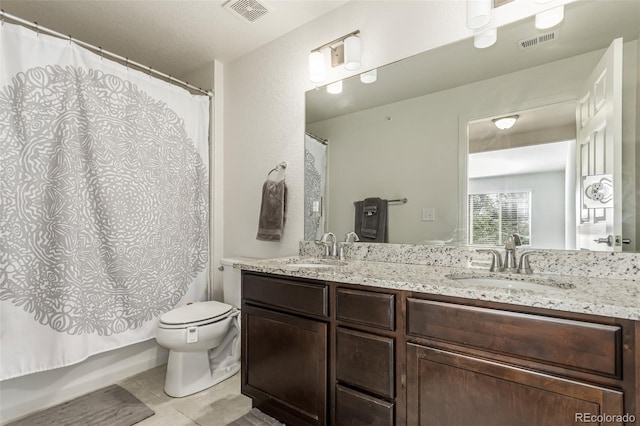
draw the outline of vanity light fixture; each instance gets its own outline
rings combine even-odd
[[[535,15],[535,27],[538,29],[547,29],[555,26],[562,22],[564,18],[564,4],[556,7],[540,12]]]
[[[377,69],[374,69],[361,74],[360,73],[360,78],[361,82],[367,84],[374,83],[377,79]]]
[[[326,79],[325,56],[322,51],[328,48],[331,54],[331,66],[336,67],[342,65],[348,70],[351,71],[359,69],[362,65],[361,58],[362,50],[359,35],[360,31],[356,30],[321,46],[312,50],[309,56],[309,77],[311,82],[316,83],[321,83]]]
[[[488,24],[491,20],[492,0],[467,0],[466,4],[467,6],[467,27],[471,29],[478,29]]]
[[[513,115],[509,116],[498,118],[492,120],[496,127],[501,130],[506,130],[512,128],[515,124],[517,120],[519,117],[519,115]]]
[[[490,28],[474,35],[474,47],[481,49],[489,47],[496,43],[497,39],[497,28]]]
[[[342,79],[333,83],[329,84],[326,88],[328,93],[333,94],[338,94],[342,93],[343,85]]]

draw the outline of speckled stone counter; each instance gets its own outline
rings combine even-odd
[[[549,250],[517,248],[516,252],[517,256],[527,251],[536,251],[530,257],[531,265],[535,273],[591,277],[640,280],[640,253],[616,253],[581,251]],[[479,247],[448,245],[420,245],[398,244],[358,243],[346,245],[345,250],[349,259],[358,260],[438,266],[445,266],[469,268],[481,268],[488,269],[490,264],[490,256],[486,253],[477,252]],[[303,256],[321,257],[322,247],[312,241],[300,241],[299,254]],[[504,249],[498,246],[498,251],[504,255]]]
[[[637,279],[638,273],[633,273],[634,279],[620,279],[607,276],[577,276],[546,273],[542,274],[525,275],[497,273],[488,273],[487,268],[471,267],[460,267],[361,260],[349,260],[343,264],[326,268],[299,267],[294,264],[305,261],[317,262],[317,257],[308,257],[304,256],[236,262],[233,266],[245,270],[281,275],[387,288],[489,301],[557,310],[590,314],[640,321],[640,283]],[[542,284],[546,286],[541,290],[503,288],[484,285],[463,284],[457,279],[466,277],[490,277],[507,278]],[[465,260],[462,265],[469,265]]]

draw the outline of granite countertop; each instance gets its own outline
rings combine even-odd
[[[326,261],[335,264],[328,268],[298,267],[294,265],[301,262],[318,263],[325,262],[317,258],[296,256],[292,257],[239,261],[233,266],[245,270],[288,276],[403,290],[430,294],[451,296],[564,311],[598,315],[640,321],[640,282],[631,280],[536,274],[528,275],[493,273],[480,269],[352,260],[346,262]],[[482,278],[503,278],[546,285],[541,290],[504,288],[487,285],[465,284],[456,280],[467,277]]]

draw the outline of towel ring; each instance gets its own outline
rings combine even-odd
[[[274,168],[269,171],[267,175],[267,180],[273,172],[276,172],[282,169],[284,169],[283,170],[287,168],[287,163],[285,162],[280,162],[282,163],[278,163]]]

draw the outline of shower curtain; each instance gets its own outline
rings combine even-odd
[[[305,188],[304,209],[305,213],[304,220],[304,240],[308,241],[320,239],[325,231],[325,223],[326,219],[324,201],[325,203],[327,155],[327,145],[317,139],[313,136],[307,133],[305,137]]]
[[[77,363],[91,355],[154,338],[158,317],[179,304],[205,299],[208,270],[208,157],[209,99],[205,96],[195,96],[176,86],[108,60],[68,41],[40,34],[20,26],[3,23],[0,34],[0,380]]]

